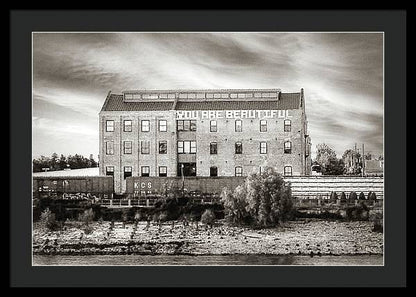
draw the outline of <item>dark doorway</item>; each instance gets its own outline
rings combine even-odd
[[[218,175],[218,171],[217,167],[210,167],[210,176],[213,177],[219,176]]]
[[[196,176],[196,163],[178,163],[178,176]]]

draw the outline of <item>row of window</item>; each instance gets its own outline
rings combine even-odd
[[[197,150],[196,141],[177,141],[177,154],[196,154]],[[150,154],[150,141],[140,141],[140,150],[141,154]],[[132,154],[132,141],[123,141],[123,154]],[[167,146],[167,141],[159,141],[159,148],[158,150],[159,154],[167,154],[168,147]],[[110,141],[106,143],[106,155],[114,155],[114,142]],[[284,154],[292,154],[292,144],[289,140],[284,143]],[[210,142],[210,155],[218,154],[218,146],[217,142]],[[241,142],[235,142],[235,154],[243,154],[243,146]],[[260,142],[260,154],[267,154],[267,142]]]
[[[124,168],[123,175],[124,180],[128,177],[132,176],[132,166],[125,166]],[[141,176],[144,177],[149,177],[150,175],[150,166],[141,166]],[[167,177],[167,166],[159,166],[158,171],[158,176],[161,177]],[[218,176],[218,169],[216,166],[212,166],[211,168],[210,166],[210,177],[214,177]],[[240,177],[238,176],[243,176],[243,167],[239,166],[235,166],[235,176]],[[287,176],[292,176],[292,166],[285,166],[284,169],[284,175]],[[114,166],[107,166],[106,169],[106,175],[109,175],[114,176]],[[260,167],[260,173],[262,173],[262,167]]]
[[[196,120],[177,120],[177,131],[196,131]],[[132,132],[132,120],[123,120],[123,132]],[[141,132],[150,132],[150,120],[141,120]],[[158,128],[159,132],[167,132],[167,120],[158,120]],[[114,120],[106,120],[106,132],[114,132]],[[216,120],[210,120],[210,132],[218,132],[218,126]],[[235,120],[235,132],[242,132],[243,130],[242,120]],[[267,132],[267,120],[260,120],[260,132]],[[284,132],[291,132],[291,120],[284,120]]]
[[[149,132],[150,130],[150,120],[141,120],[141,131],[144,132]],[[132,132],[132,120],[124,120],[123,123],[123,131],[126,132]],[[158,128],[159,132],[167,132],[167,120],[159,120],[158,123]],[[114,132],[115,127],[114,124],[114,120],[106,120],[106,132]]]

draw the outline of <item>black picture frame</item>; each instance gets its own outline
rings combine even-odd
[[[406,287],[406,100],[406,10],[255,10],[251,11],[227,10],[96,10],[10,10],[10,22],[10,178],[10,287],[207,287]],[[288,266],[204,267],[147,267],[103,267],[41,267],[31,266],[31,177],[32,118],[31,113],[32,76],[31,63],[31,36],[34,31],[239,31],[279,31],[316,32],[337,31],[384,32],[385,36],[385,233],[385,265],[381,267],[292,267]]]

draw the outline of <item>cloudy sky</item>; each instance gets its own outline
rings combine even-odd
[[[284,92],[298,92],[304,87],[313,155],[317,144],[324,142],[333,147],[340,157],[345,150],[364,143],[366,150],[378,155],[383,153],[383,35],[379,33],[159,33],[33,33],[33,99],[32,144],[33,158],[42,155],[49,156],[54,152],[65,155],[78,153],[86,156],[98,154],[98,114],[110,89],[114,94],[129,89],[174,89],[178,88],[195,89],[227,88],[279,88]]]

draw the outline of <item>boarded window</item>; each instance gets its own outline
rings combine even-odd
[[[210,132],[217,132],[217,121],[215,120],[211,120],[210,123]]]
[[[235,132],[242,132],[242,121],[240,120],[236,120],[235,123]]]
[[[243,168],[241,166],[237,166],[236,168],[235,166],[235,176],[242,176],[243,172]]]
[[[114,153],[114,143],[113,141],[110,141],[106,142],[106,154],[109,155],[113,155]]]
[[[242,150],[243,150],[242,144],[241,142],[237,142],[236,144],[235,142],[235,154],[242,154]]]
[[[167,141],[160,141],[159,144],[159,154],[167,154]]]
[[[132,154],[132,141],[124,141],[124,146],[123,144],[124,150],[124,154]]]
[[[141,141],[141,154],[150,154],[150,141]]]
[[[217,154],[217,143],[215,142],[211,142],[210,145],[210,154]]]
[[[212,167],[210,167],[210,175],[211,177],[215,177],[218,176],[218,168],[214,166]]]

